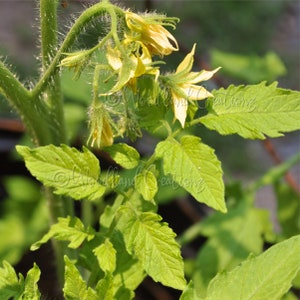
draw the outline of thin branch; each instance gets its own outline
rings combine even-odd
[[[283,161],[276,150],[270,139],[266,138],[268,139],[263,140],[262,142],[265,149],[272,159],[276,165],[281,164]],[[289,170],[288,170],[284,176],[287,183],[299,196],[300,194],[300,188],[297,182],[294,177]]]

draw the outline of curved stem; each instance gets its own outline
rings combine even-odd
[[[39,95],[45,88],[49,79],[54,73],[59,72],[57,67],[59,64],[63,53],[68,51],[78,36],[81,32],[84,26],[93,19],[112,8],[116,10],[121,10],[108,2],[101,2],[92,6],[83,12],[75,22],[69,31],[64,41],[54,57],[51,63],[32,91],[31,90],[31,95],[34,96]]]

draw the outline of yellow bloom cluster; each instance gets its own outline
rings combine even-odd
[[[178,44],[174,36],[162,25],[171,26],[175,26],[176,19],[169,18],[159,15],[149,15],[141,16],[129,11],[125,11],[125,19],[127,27],[127,30],[122,41],[113,48],[108,46],[106,55],[109,65],[119,76],[117,83],[107,94],[113,94],[122,88],[126,85],[132,88],[133,91],[136,92],[136,79],[145,74],[152,74],[157,79],[159,75],[159,68],[154,66],[152,59],[153,55],[158,55],[162,56],[171,54],[174,51],[178,51]]]

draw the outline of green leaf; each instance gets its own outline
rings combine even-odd
[[[208,114],[199,120],[209,129],[218,131],[221,135],[238,134],[244,138],[255,139],[264,139],[266,135],[270,137],[278,137],[283,135],[282,132],[288,132],[300,129],[299,115],[300,113],[300,92],[277,88],[276,82],[268,86],[263,82],[257,85],[241,86],[230,86],[226,89],[222,88],[213,92],[214,97],[208,99],[207,104]]]
[[[251,300],[259,300],[279,299],[288,291],[291,286],[291,282],[296,275],[300,268],[300,235],[299,235],[274,245],[262,254],[254,258],[252,257],[247,260],[230,272],[226,272],[218,275],[209,283],[206,300]]]
[[[33,268],[28,271],[25,281],[25,288],[22,296],[22,300],[39,300],[41,295],[38,289],[37,281],[38,283],[40,276],[41,273],[40,270],[36,264],[34,264]]]
[[[0,268],[0,299],[3,300],[7,300],[13,298],[11,297],[16,297],[22,293],[22,290],[20,286],[18,278],[15,271],[11,265],[7,262],[3,260],[3,268]]]
[[[65,299],[68,300],[82,300],[86,299],[91,300],[101,300],[103,299],[99,298],[95,291],[90,288],[89,287],[88,289],[86,284],[82,278],[79,272],[73,263],[69,260],[67,256],[65,256],[65,282],[63,290]]]
[[[105,239],[104,243],[94,249],[93,251],[97,258],[99,263],[99,265],[104,272],[108,272],[112,273],[115,270],[116,266],[116,251],[113,246],[113,244],[108,240],[110,239]]]
[[[126,169],[131,169],[137,166],[139,162],[140,158],[140,156],[138,152],[132,147],[124,143],[118,143],[120,144],[115,144],[109,147],[106,147],[104,150],[109,153],[112,158],[121,166]]]
[[[236,266],[248,257],[250,253],[260,254],[263,249],[263,243],[264,223],[265,219],[269,219],[269,214],[265,211],[252,208],[242,202],[237,208],[230,210],[227,214],[215,213],[202,222],[201,233],[209,238],[201,248],[196,259],[196,271],[193,276],[193,280],[199,294],[203,297],[209,282],[217,273],[225,270],[229,270]]]
[[[212,66],[214,69],[222,65],[222,73],[224,73],[235,78],[237,78],[247,82],[253,84],[266,80],[270,82],[276,80],[280,76],[285,74],[286,70],[284,65],[276,53],[272,52],[268,52],[264,57],[260,57],[255,55],[243,55],[231,53],[224,52],[219,50],[214,50],[211,52]]]
[[[190,281],[190,282],[183,292],[179,299],[180,300],[201,300],[201,299],[197,294],[192,281]]]
[[[67,246],[74,249],[78,248],[82,244],[85,239],[90,240],[94,238],[94,231],[90,228],[86,229],[80,220],[76,217],[72,217],[68,216],[67,218],[58,218],[58,223],[52,225],[48,233],[43,236],[42,239],[32,245],[31,248],[32,251],[37,250],[42,244],[46,243],[49,239],[54,238],[58,240],[64,241],[68,241],[71,243]]]
[[[168,227],[166,223],[161,223],[161,217],[155,213],[147,212],[139,214],[128,207],[123,207],[120,211],[119,221],[117,226],[124,236],[126,247],[129,253],[138,257],[148,275],[152,277],[156,281],[158,281],[167,286],[182,290],[185,288],[186,284],[184,277],[183,266],[183,261],[180,252],[179,246],[175,240],[175,233]]]
[[[122,293],[123,290],[126,296],[127,293],[126,290],[134,291],[138,287],[145,277],[145,272],[143,268],[142,263],[134,256],[129,254],[126,248],[122,234],[117,230],[116,230],[112,236],[111,239],[115,249],[117,250],[117,254],[116,269],[113,274],[113,278],[114,286],[120,287],[118,293]]]
[[[157,182],[155,175],[150,171],[146,170],[139,174],[135,176],[135,189],[142,195],[145,200],[153,200],[153,199],[156,194],[158,189]]]
[[[214,150],[201,142],[201,139],[194,136],[185,136],[181,138],[180,143],[173,139],[168,139],[158,144],[155,151],[157,157],[163,158],[163,166],[165,174],[171,174],[174,180],[187,191],[197,200],[206,204],[214,209],[227,212],[224,199],[224,184],[222,178],[222,172],[221,165],[214,153]]]
[[[106,274],[106,276],[98,282],[96,289],[98,293],[97,293],[100,299],[103,300],[113,300],[115,299],[114,296],[115,289],[113,283],[113,278],[111,274]]]
[[[85,198],[91,200],[95,200],[102,196],[105,191],[105,187],[98,182],[100,171],[99,162],[95,156],[86,148],[83,148],[83,153],[74,148],[69,147],[62,144],[60,148],[53,145],[49,145],[33,149],[23,146],[17,146],[18,153],[24,157],[26,166],[33,175],[45,185],[50,187],[54,187],[55,193],[67,195],[77,200]]]

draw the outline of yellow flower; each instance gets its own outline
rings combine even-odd
[[[151,56],[146,46],[141,43],[136,43],[136,50],[127,52],[130,47],[132,46],[128,40],[124,40],[121,46],[121,51],[118,47],[112,48],[108,45],[106,56],[109,64],[114,71],[119,74],[118,82],[115,85],[107,94],[112,94],[118,91],[126,85],[130,86],[135,93],[136,91],[136,79],[144,74],[149,74],[154,75],[157,79],[159,75],[159,69],[152,66],[152,61]]]
[[[176,40],[172,34],[161,25],[163,25],[175,27],[175,22],[178,21],[174,18],[166,18],[165,16],[153,15],[146,15],[143,17],[129,11],[128,10],[125,14],[126,23],[131,32],[126,36],[130,40],[139,41],[145,45],[148,49],[151,55],[169,55],[173,51],[178,51],[178,44]]]
[[[208,97],[212,97],[214,96],[203,87],[195,84],[204,81],[208,80],[221,68],[218,68],[212,71],[208,71],[204,70],[200,72],[191,72],[194,60],[193,58],[195,51],[195,44],[191,51],[182,61],[177,68],[175,73],[165,76],[167,80],[166,81],[171,89],[171,93],[173,102],[173,106],[175,117],[181,123],[182,127],[184,127],[187,114],[188,101],[193,100],[202,100]]]

